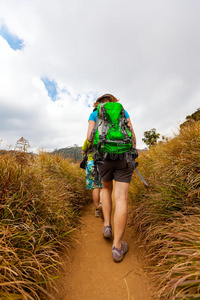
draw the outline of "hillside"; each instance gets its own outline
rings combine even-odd
[[[81,149],[83,148],[76,145],[68,147],[65,148],[57,149],[53,151],[53,154],[59,154],[64,158],[68,158],[72,159],[76,162],[81,160],[82,158],[82,154]]]

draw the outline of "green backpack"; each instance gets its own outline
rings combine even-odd
[[[128,125],[128,122],[125,116],[125,111],[123,107],[120,103],[116,102],[106,102],[98,105],[97,110],[97,121],[94,129],[92,133],[93,142],[93,146],[97,149],[98,152],[102,154],[102,153],[119,154],[130,151],[132,148],[133,133],[132,135],[131,129]]]

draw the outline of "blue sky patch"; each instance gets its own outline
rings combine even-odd
[[[64,89],[61,90],[62,93],[67,93],[70,97],[71,94],[68,90],[64,88]]]
[[[21,50],[24,46],[24,41],[21,39],[20,39],[15,35],[9,32],[8,28],[4,25],[0,27],[0,35],[6,40],[10,47],[14,50]]]
[[[59,99],[57,97],[58,93],[57,88],[57,84],[54,80],[50,80],[47,78],[43,78],[40,80],[42,80],[48,93],[48,95],[54,102]]]
[[[80,93],[79,92],[75,100],[78,101],[79,101],[79,100],[81,97]]]

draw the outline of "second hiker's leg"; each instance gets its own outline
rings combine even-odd
[[[111,221],[112,203],[112,196],[113,182],[111,181],[107,182],[102,182],[103,186],[101,193],[102,193],[102,204],[104,219],[104,226],[111,225]]]
[[[114,195],[115,203],[114,222],[114,237],[113,244],[116,248],[120,249],[122,240],[124,234],[127,221],[128,210],[128,206],[127,201],[128,195],[129,183],[115,181],[115,190]]]
[[[96,209],[97,209],[100,202],[100,188],[96,188],[92,190],[92,195],[94,204]]]

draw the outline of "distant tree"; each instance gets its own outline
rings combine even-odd
[[[193,114],[186,116],[186,120],[190,120],[199,121],[200,119],[200,108],[198,108]]]
[[[193,114],[186,116],[186,121],[181,124],[180,126],[181,130],[185,125],[188,125],[194,122],[200,121],[200,108],[198,108]]]
[[[152,146],[156,144],[157,144],[157,140],[159,139],[160,135],[159,133],[156,133],[156,129],[154,128],[149,131],[145,131],[144,134],[144,138],[141,140],[148,146]]]
[[[163,135],[161,136],[161,140],[158,141],[159,145],[160,144],[167,142],[168,142],[169,138]]]

